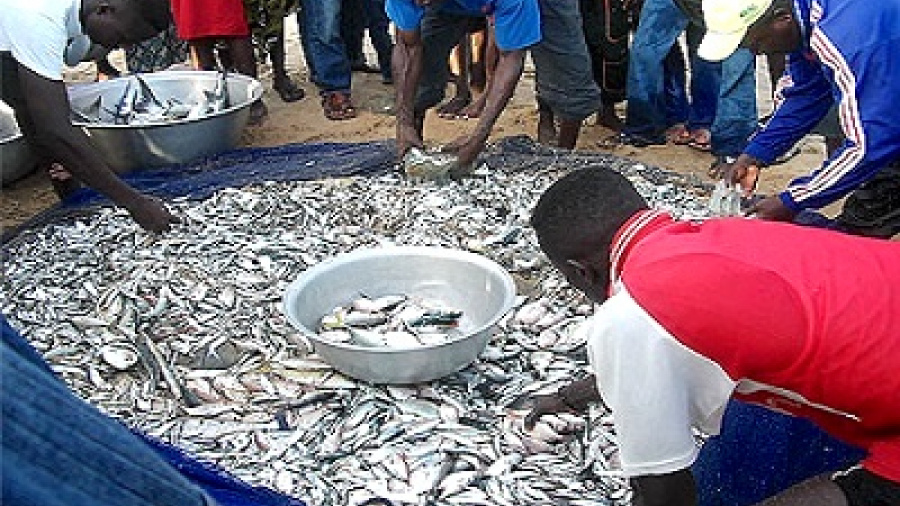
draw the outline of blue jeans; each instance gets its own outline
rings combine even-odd
[[[385,10],[385,0],[366,0],[366,25],[368,29],[369,37],[376,52],[379,66],[381,73],[383,79],[392,79],[392,62],[393,40],[390,33],[390,21]]]
[[[341,8],[342,0],[303,0],[298,22],[300,26],[301,40],[311,79],[323,93],[336,91],[349,92],[351,87],[351,68],[344,42],[341,36]]]
[[[757,127],[757,113],[755,67],[755,57],[748,49],[741,49],[721,62],[721,75],[715,112],[715,119],[711,127],[713,153],[718,155],[737,156],[742,152],[749,138]]]
[[[687,121],[689,128],[710,128],[712,135],[714,153],[724,155],[738,155],[756,126],[756,106],[754,64],[753,56],[746,50],[740,50],[721,63],[708,62],[698,57],[696,51],[702,36],[700,28],[690,24],[688,17],[672,0],[645,0],[638,27],[631,47],[627,85],[626,133],[652,137],[661,136],[667,128],[676,122],[667,111],[666,89],[664,67],[666,58],[681,33],[686,30],[691,69],[691,97]],[[670,71],[678,72],[669,62]]]
[[[0,316],[0,408],[2,412],[0,439],[0,496],[6,505],[97,506],[113,504],[127,506],[197,506],[213,504],[203,490],[193,484],[121,424],[75,396],[52,372],[33,348]]]

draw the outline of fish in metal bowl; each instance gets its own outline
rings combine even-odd
[[[118,174],[141,168],[153,168],[188,162],[235,148],[248,121],[250,105],[262,97],[262,87],[258,80],[240,74],[208,71],[162,71],[146,74],[136,74],[102,82],[74,84],[67,87],[73,124],[83,129],[97,147],[105,160]]]
[[[19,128],[13,109],[4,102],[0,100],[0,187],[7,185],[33,172],[37,166],[36,159],[28,143]]]
[[[481,255],[454,249],[434,247],[391,246],[378,248],[365,248],[333,257],[306,270],[287,288],[283,298],[283,310],[290,323],[310,340],[316,353],[337,370],[351,377],[376,384],[408,384],[432,381],[463,369],[476,359],[485,348],[497,323],[514,305],[515,286],[511,277],[501,266]]]

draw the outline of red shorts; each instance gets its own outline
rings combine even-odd
[[[250,33],[245,14],[242,0],[172,0],[171,4],[175,23],[179,38],[189,40],[204,38],[249,36]]]

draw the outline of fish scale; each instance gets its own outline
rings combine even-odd
[[[626,505],[631,494],[618,466],[615,436],[607,414],[595,409],[579,427],[548,442],[523,430],[521,398],[553,390],[587,369],[584,349],[570,329],[590,311],[588,301],[565,283],[540,252],[527,218],[541,192],[566,170],[561,166],[530,172],[478,169],[475,177],[458,182],[414,183],[398,175],[267,184],[221,190],[203,201],[175,200],[168,204],[185,222],[161,237],[144,233],[123,210],[103,208],[73,220],[26,231],[5,246],[0,302],[11,323],[30,339],[78,395],[127,423],[218,464],[250,483],[272,487],[317,504],[360,504],[373,500],[374,491],[395,504],[525,504],[542,502]],[[503,320],[481,359],[459,372],[426,385],[405,388],[366,385],[337,373],[312,353],[308,341],[287,324],[279,306],[282,292],[304,269],[339,253],[383,244],[440,246],[463,249],[473,246],[534,289],[520,300],[521,322],[512,316]],[[618,167],[654,205],[680,216],[706,216],[706,203],[691,191],[669,181],[659,172],[625,160]],[[213,371],[196,368],[212,342],[227,345],[236,354]],[[133,364],[109,350],[152,348]],[[396,456],[388,465],[377,466],[368,460],[381,451]],[[191,395],[198,406],[185,405],[190,388],[201,389]],[[266,385],[238,390],[239,385]],[[422,488],[422,479],[435,481]]]

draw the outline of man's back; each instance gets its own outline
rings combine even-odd
[[[746,398],[813,419],[839,435],[853,439],[863,437],[860,432],[900,428],[900,411],[895,404],[900,395],[900,295],[900,243],[856,238],[831,232],[753,220],[725,219],[701,223],[676,223],[655,230],[634,246],[624,262],[622,280],[636,302],[682,344],[719,364],[737,384],[737,392]]]

